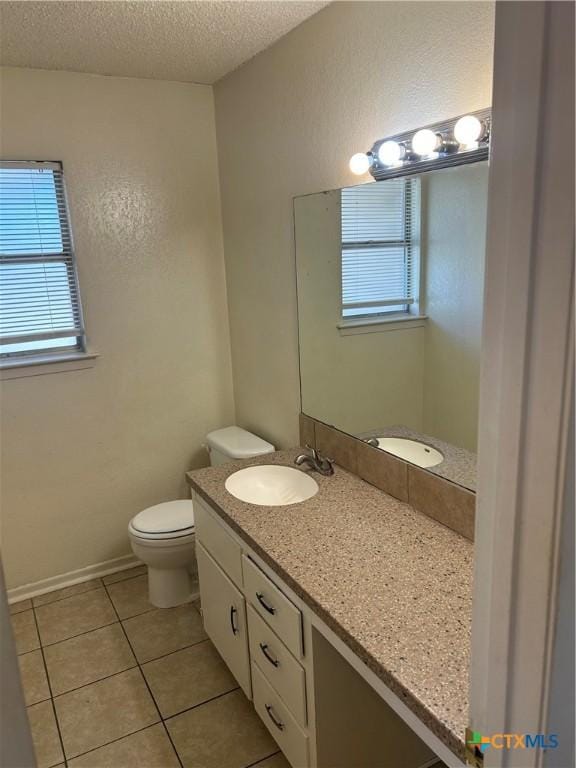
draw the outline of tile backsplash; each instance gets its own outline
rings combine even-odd
[[[300,414],[300,444],[317,448],[321,453],[332,459],[340,466],[396,498],[409,503],[416,509],[450,528],[469,540],[474,540],[475,504],[475,493],[415,466],[304,414]]]
[[[409,501],[408,470],[408,465],[400,459],[392,455],[361,441],[354,439],[356,446],[358,470],[358,475],[364,480],[395,497],[403,501]]]
[[[414,466],[408,466],[408,493],[409,503],[415,508],[454,530],[470,540],[474,540],[475,508],[476,497],[474,493],[456,485]]]

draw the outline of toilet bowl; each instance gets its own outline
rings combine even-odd
[[[195,551],[194,505],[190,499],[162,503],[143,510],[130,521],[128,528],[129,537],[133,553],[148,567],[149,601],[158,608],[168,608],[189,602],[198,595],[192,591],[192,584],[197,574]],[[236,459],[246,459],[271,453],[275,450],[274,446],[261,438],[237,426],[231,426],[210,432],[207,436],[207,446],[212,467]]]
[[[180,500],[162,503],[148,508],[137,514],[129,523],[128,532],[133,552],[148,568],[149,599],[152,604],[159,608],[169,608],[191,601],[196,595],[192,588],[192,576],[196,572],[194,515],[192,500]]]

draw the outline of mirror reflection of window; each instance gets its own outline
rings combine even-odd
[[[398,447],[422,450],[412,462],[469,489],[475,489],[479,375],[481,343],[488,164],[484,162],[431,171],[416,177],[402,177],[304,196],[295,200],[295,224],[302,412],[362,440],[376,438],[382,451]],[[430,465],[432,447],[443,459]],[[406,446],[409,439],[418,445]]]
[[[343,189],[341,193],[342,293],[342,316],[343,320],[375,319],[393,314],[418,314],[419,290],[420,180],[416,178],[401,178],[367,185]]]

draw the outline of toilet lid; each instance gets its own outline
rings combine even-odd
[[[173,533],[189,529],[194,527],[194,519],[193,504],[191,500],[179,500],[163,503],[150,507],[137,514],[131,522],[133,529],[138,532],[149,534],[158,534]]]

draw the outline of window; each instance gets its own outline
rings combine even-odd
[[[342,316],[344,320],[354,321],[360,318],[376,319],[391,313],[418,314],[419,268],[419,179],[400,178],[344,189],[341,193],[342,291]]]
[[[85,350],[83,322],[61,164],[50,162],[11,162],[1,161],[0,166],[0,358],[8,358],[40,356]]]

